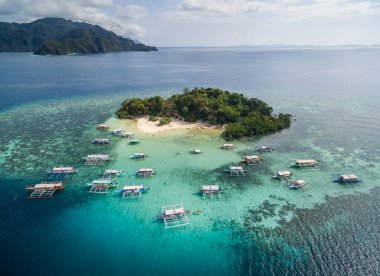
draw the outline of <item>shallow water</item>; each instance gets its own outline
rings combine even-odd
[[[380,85],[376,69],[380,59],[380,50],[303,50],[261,51],[245,49],[167,49],[151,54],[133,53],[67,57],[37,57],[27,54],[0,54],[1,79],[0,86],[1,105],[0,122],[0,182],[2,190],[0,212],[0,248],[4,255],[1,262],[6,274],[60,274],[138,274],[142,275],[161,274],[176,275],[180,274],[266,275],[377,274],[380,267],[378,263],[377,228],[379,169],[379,97]],[[141,134],[132,122],[119,121],[111,116],[125,97],[160,94],[166,96],[187,86],[219,86],[220,87],[258,97],[268,102],[278,112],[291,112],[296,119],[290,129],[269,136],[233,142],[237,145],[236,151],[223,151],[218,148],[223,142],[216,133],[202,130],[168,131],[153,135]],[[100,195],[88,193],[87,183],[98,176],[98,172],[106,168],[123,169],[126,173],[119,181],[120,185],[140,183],[152,189],[138,200],[127,200],[114,193]],[[27,200],[28,192],[22,187],[45,179],[47,169],[60,164],[69,164],[78,167],[79,173],[66,179],[64,191],[58,193],[50,200]],[[293,170],[295,178],[305,178],[309,183],[304,189],[296,191],[288,189],[283,182],[270,179],[273,170],[288,169],[292,161],[298,158],[313,158],[321,161],[318,170],[309,171]],[[183,202],[185,207],[200,213],[189,215],[190,224],[186,228],[165,230],[162,222],[156,219],[161,206]],[[265,154],[263,165],[247,167],[247,177],[228,177],[222,169],[239,162],[241,155],[252,153],[255,146],[269,144],[277,151]],[[134,131],[141,144],[134,146],[128,145],[127,140],[94,130],[96,125],[105,122],[114,128],[125,127]],[[84,167],[80,158],[91,153],[109,153],[114,159],[101,167]],[[201,184],[216,183],[226,189],[221,198],[205,199],[198,192]],[[333,184],[332,180],[335,173],[356,173],[363,179],[362,183],[352,186]],[[155,167],[160,173],[149,179],[137,179],[133,174],[139,167]],[[111,145],[94,147],[89,141],[95,137],[110,137]],[[138,151],[150,155],[145,161],[135,161],[127,158]],[[194,148],[201,148],[205,153],[193,156],[187,152]]]

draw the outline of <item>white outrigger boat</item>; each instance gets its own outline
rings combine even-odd
[[[165,206],[161,207],[162,212],[161,216],[157,217],[164,220],[165,228],[169,228],[180,227],[188,225],[190,223],[188,218],[187,215],[190,211],[185,210],[185,209],[182,203],[173,205],[167,206]]]
[[[304,180],[290,180],[289,182],[288,180],[289,186],[289,188],[292,189],[297,189],[302,188],[308,183]]]
[[[141,168],[136,172],[136,176],[141,177],[148,177],[156,174],[157,172],[157,170],[153,168]]]
[[[136,184],[134,185],[125,185],[122,190],[117,191],[117,192],[122,194],[122,198],[129,198],[142,197],[140,196],[144,193],[146,193],[151,189],[149,188],[144,188],[144,186],[140,184]]]
[[[96,128],[96,129],[101,130],[105,130],[109,129],[109,126],[105,124],[99,124]]]
[[[268,152],[272,152],[273,150],[271,147],[267,146],[261,146],[257,148],[256,147],[256,151],[259,151],[261,153]]]
[[[317,161],[313,159],[298,159],[290,166],[292,167],[304,169],[310,169],[314,168],[318,165],[318,161]]]
[[[107,161],[112,160],[109,155],[103,154],[92,154],[82,158],[82,159],[86,160],[85,161],[84,165],[102,165]]]
[[[274,172],[273,176],[271,177],[275,179],[288,180],[288,179],[292,174],[292,172],[288,171],[276,171],[278,172]]]
[[[245,176],[246,170],[242,169],[244,168],[240,166],[229,166],[229,168],[224,170],[226,172],[224,173],[229,173],[231,177],[232,176]]]
[[[218,185],[204,185],[201,187],[201,191],[203,195],[203,197],[209,196],[212,197],[215,195],[221,198],[221,194],[222,190]]]
[[[224,144],[220,147],[223,149],[228,150],[236,149],[235,148],[234,144]]]
[[[250,155],[246,156],[243,156],[241,162],[246,163],[249,165],[257,165],[262,164],[264,159],[260,156],[256,155]]]
[[[203,152],[199,149],[194,149],[189,152],[192,154],[202,154]]]
[[[108,189],[113,187],[117,187],[118,185],[116,181],[115,183],[115,178],[101,178],[99,179],[94,180],[90,183],[87,183],[88,186],[91,186],[90,193],[108,193]]]
[[[116,130],[112,130],[111,133],[112,135],[121,137],[126,138],[130,138],[134,136],[134,133],[130,132],[125,132],[124,130],[120,129],[114,129]]]
[[[48,171],[49,179],[62,179],[66,177],[67,175],[76,173],[77,171],[74,167],[70,166],[60,165],[62,166],[55,167],[52,169]]]
[[[359,177],[353,174],[344,174],[340,175],[337,175],[335,180],[334,181],[334,182],[345,183],[356,183],[361,182],[361,178],[360,180]]]
[[[102,175],[102,178],[114,178],[119,177],[124,175],[123,170],[112,169],[108,169],[99,173]]]
[[[136,153],[133,155],[128,157],[135,160],[140,160],[145,159],[149,156],[143,153]]]
[[[25,189],[28,190],[33,190],[32,194],[27,198],[31,199],[42,199],[51,198],[55,191],[59,190],[64,189],[63,182],[61,181],[54,181],[52,182],[42,182],[33,186],[26,186]]]

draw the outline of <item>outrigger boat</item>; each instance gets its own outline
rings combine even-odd
[[[109,126],[105,124],[99,124],[96,128],[96,129],[101,130],[105,130],[109,129]]]
[[[164,220],[165,228],[169,228],[180,227],[185,226],[189,224],[189,220],[186,214],[191,212],[186,210],[185,209],[182,203],[181,204],[177,204],[168,206],[165,206],[161,207],[162,211],[162,215],[157,217]]]
[[[229,166],[229,168],[224,170],[226,172],[224,173],[229,173],[231,177],[232,176],[245,176],[246,170],[243,170],[243,167],[239,166]]]
[[[202,154],[203,152],[199,149],[194,149],[189,152],[192,154]]]
[[[132,140],[128,143],[131,145],[136,145],[140,143],[140,141],[138,140]]]
[[[25,189],[28,190],[33,190],[32,194],[27,198],[32,199],[42,199],[51,198],[54,193],[56,190],[60,190],[64,188],[63,183],[62,181],[55,181],[51,182],[43,182],[39,184],[37,184],[33,186],[26,186]]]
[[[317,166],[318,163],[319,162],[313,159],[298,159],[300,160],[296,160],[296,162],[291,165],[291,167],[295,167],[303,169],[307,169],[314,168]]]
[[[261,146],[257,148],[256,147],[256,151],[259,151],[261,153],[268,152],[272,152],[273,150],[271,147],[267,146]]]
[[[116,130],[112,130],[111,134],[117,136],[126,138],[130,138],[134,136],[135,135],[131,132],[125,132],[121,129],[114,129]]]
[[[341,175],[337,175],[335,180],[334,181],[334,182],[345,183],[357,183],[362,181],[355,175],[353,174],[343,174]]]
[[[220,147],[223,149],[228,150],[235,149],[235,148],[234,144],[224,144]]]
[[[133,155],[128,157],[135,160],[140,160],[144,159],[148,157],[148,155],[146,155],[143,153],[136,153]]]
[[[99,173],[104,176],[101,177],[103,178],[114,178],[119,177],[124,175],[123,172],[123,170],[112,169],[108,169],[102,172]]]
[[[85,160],[85,165],[102,165],[107,161],[111,160],[110,156],[105,154],[92,154],[82,158],[83,159]]]
[[[273,176],[271,177],[275,179],[287,180],[292,174],[292,172],[288,171],[276,171],[278,172],[274,172]]]
[[[140,177],[146,177],[151,176],[157,173],[157,170],[153,168],[140,168],[136,173],[137,176]]]
[[[217,195],[220,199],[221,197],[220,191],[221,193],[222,191],[222,189],[217,185],[204,185],[201,187],[201,191],[203,195],[203,197],[206,197],[208,194],[211,198],[212,197],[215,195]]]
[[[255,165],[262,164],[263,160],[263,158],[257,155],[251,155],[247,156],[243,156],[241,162],[247,163],[249,165]]]
[[[92,140],[91,143],[97,145],[109,144],[109,139],[105,138],[96,138]]]
[[[129,198],[142,197],[140,196],[144,193],[146,193],[151,189],[149,188],[144,188],[144,186],[140,184],[136,184],[138,185],[126,185],[120,190],[116,192],[121,193],[122,193],[122,198]]]
[[[87,185],[91,186],[90,193],[108,193],[108,189],[113,187],[117,187],[119,185],[115,182],[115,178],[102,178],[94,180],[92,182],[87,184]]]
[[[292,189],[297,189],[302,188],[308,183],[304,180],[290,180],[289,182],[288,180],[289,186],[289,188]]]
[[[77,172],[77,171],[74,167],[61,165],[62,166],[56,167],[48,171],[49,177],[47,178],[52,179],[60,179],[65,178],[68,174],[72,174]]]

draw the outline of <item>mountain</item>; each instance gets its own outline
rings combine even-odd
[[[58,55],[74,53],[98,53],[128,51],[156,51],[157,48],[139,43],[135,43],[133,40],[119,36],[112,32],[106,30],[99,26],[81,22],[76,22],[60,18],[44,18],[28,23],[10,23],[0,22],[0,52],[33,52],[36,54],[44,55],[49,54]]]

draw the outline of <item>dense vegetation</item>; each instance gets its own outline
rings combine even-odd
[[[122,118],[131,118],[145,115],[161,117],[173,117],[183,119],[188,122],[194,122],[198,120],[205,121],[213,125],[222,125],[227,124],[223,136],[228,139],[239,138],[246,136],[252,136],[270,133],[290,127],[292,115],[288,114],[284,114],[272,115],[273,109],[264,102],[255,98],[246,98],[241,94],[229,92],[214,88],[195,88],[190,91],[186,88],[183,94],[176,94],[167,99],[157,96],[149,98],[135,98],[124,101],[116,113],[117,117]]]
[[[98,26],[82,22],[76,22],[59,18],[44,18],[28,23],[21,24],[0,22],[0,52],[33,52],[37,54],[57,54],[80,53],[98,53],[124,51],[153,51],[158,50],[154,47],[148,46],[140,43],[136,43],[132,40],[127,38],[121,37]]]

